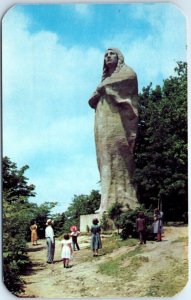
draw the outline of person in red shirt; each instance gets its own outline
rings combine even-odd
[[[77,240],[80,233],[80,231],[78,231],[76,226],[71,226],[70,231],[71,229],[71,233],[70,235],[72,239],[72,244],[74,252],[75,251],[77,247],[77,250],[80,250],[79,243],[78,245],[78,240]]]

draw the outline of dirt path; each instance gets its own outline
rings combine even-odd
[[[188,227],[168,227],[165,231],[165,235],[161,243],[150,241],[143,245],[142,253],[137,258],[141,259],[141,263],[134,272],[133,280],[125,281],[119,276],[110,276],[102,274],[98,270],[100,264],[119,257],[128,251],[132,251],[133,247],[122,247],[109,254],[93,258],[90,249],[88,248],[90,237],[80,236],[79,243],[82,249],[79,251],[75,251],[72,263],[72,267],[68,269],[64,269],[60,258],[60,242],[56,240],[55,264],[46,264],[46,249],[45,240],[40,240],[38,246],[29,246],[29,255],[32,262],[32,267],[23,278],[26,282],[25,287],[25,292],[21,295],[22,297],[63,298],[100,297],[138,297],[144,296],[146,291],[152,296],[156,296],[156,290],[158,279],[160,282],[160,273],[168,277],[170,276],[169,272],[176,267],[177,277],[173,279],[178,284],[180,281],[181,272],[177,272],[178,268],[181,270],[182,266],[187,263],[187,243],[186,238],[188,235]],[[123,266],[127,272],[130,271],[128,261],[124,261]],[[107,238],[103,238],[103,247],[107,242]]]

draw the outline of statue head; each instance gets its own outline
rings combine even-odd
[[[117,57],[116,62],[116,67],[113,73],[117,73],[121,69],[124,64],[124,57],[122,53],[121,53],[119,49],[115,48],[108,48],[105,53],[104,60],[103,70],[102,81],[109,76],[110,76],[109,73],[109,68],[107,60],[107,56],[109,52],[110,53],[116,54]],[[114,55],[113,58],[114,60]]]

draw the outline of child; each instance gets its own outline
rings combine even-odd
[[[61,242],[61,257],[63,261],[63,267],[65,268],[69,268],[69,262],[72,257],[73,250],[72,249],[72,244],[69,234],[64,234],[64,238]]]
[[[79,247],[77,239],[80,233],[77,229],[76,225],[75,227],[74,225],[71,229],[72,229],[72,231],[70,235],[72,238],[72,243],[74,252],[75,251],[77,247],[77,250],[80,250],[80,247]]]

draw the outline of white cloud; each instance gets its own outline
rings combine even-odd
[[[105,48],[111,45],[115,45],[121,50],[125,57],[127,64],[134,68],[138,76],[140,87],[147,86],[151,81],[155,85],[161,83],[163,79],[165,79],[172,75],[177,61],[186,59],[186,28],[182,18],[181,12],[175,6],[171,5],[166,6],[154,4],[149,6],[142,5],[132,6],[134,7],[131,12],[131,17],[133,17],[137,20],[137,24],[145,19],[149,26],[150,30],[142,30],[142,34],[132,38],[132,33],[129,32],[129,28],[125,29],[119,34],[115,36],[110,40],[105,41]]]
[[[37,195],[36,199],[40,202],[56,200],[64,203],[62,207],[66,208],[74,193],[88,193],[98,180],[98,175],[95,152],[93,127],[94,119],[94,113],[87,103],[101,77],[102,54],[98,49],[90,48],[85,50],[78,47],[67,48],[59,43],[57,35],[46,31],[30,34],[27,29],[28,20],[18,13],[10,10],[3,20],[3,130],[4,134],[3,147],[4,154],[20,166],[29,164],[30,168],[28,172],[30,181],[36,185]]]
[[[75,11],[80,15],[84,17],[85,16],[89,16],[90,12],[90,6],[85,4],[76,4],[75,6],[74,4]]]
[[[72,155],[75,151],[79,151],[81,147],[85,152],[86,143],[88,142],[88,145],[92,145],[93,138],[93,123],[94,121],[91,115],[73,118],[66,117],[62,120],[55,120],[53,123],[39,127],[39,125],[37,122],[34,126],[30,127],[30,119],[27,127],[22,126],[21,122],[15,123],[14,127],[9,124],[8,120],[4,120],[4,132],[7,134],[4,138],[5,142],[4,147],[4,154],[9,153],[9,152],[16,157],[19,157],[22,148],[22,159],[26,159],[35,156],[39,153],[43,153],[46,151],[53,151],[62,152],[65,156],[67,152]],[[12,122],[17,121],[15,116],[14,119],[10,120],[13,126]],[[5,116],[7,115],[5,109]],[[35,120],[38,122],[38,119]]]

